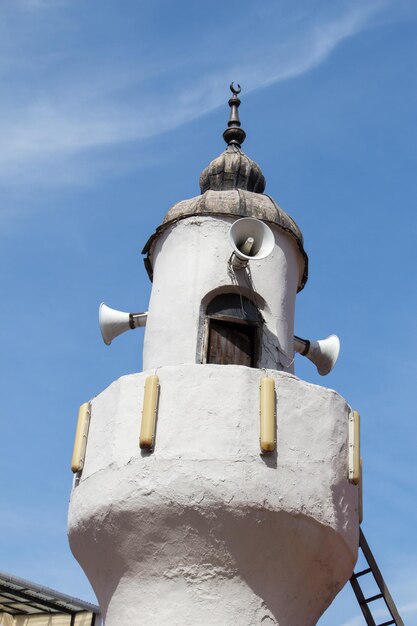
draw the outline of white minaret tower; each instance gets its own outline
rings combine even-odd
[[[144,248],[146,269],[154,282],[147,316],[102,310],[102,331],[107,343],[124,329],[145,324],[144,372],[122,377],[81,408],[73,460],[74,481],[69,514],[69,537],[71,548],[95,590],[107,626],[268,626],[313,626],[352,573],[357,553],[359,525],[357,416],[335,391],[299,380],[293,373],[294,351],[307,353],[322,373],[328,372],[336,357],[337,339],[311,343],[294,337],[294,299],[307,280],[307,258],[300,229],[270,196],[264,194],[265,180],[258,165],[241,152],[245,134],[240,126],[238,90],[232,86],[231,115],[224,137],[228,148],[204,170],[200,177],[201,195],[174,205]]]

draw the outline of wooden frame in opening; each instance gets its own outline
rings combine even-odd
[[[218,295],[208,304],[206,312],[206,327],[205,362],[226,365],[232,364],[256,367],[259,361],[260,337],[261,327],[263,320],[257,307],[247,298],[237,293],[227,293]]]

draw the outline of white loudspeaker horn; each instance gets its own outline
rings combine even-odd
[[[323,376],[328,374],[334,367],[338,358],[340,349],[340,339],[335,335],[331,335],[323,340],[311,341],[294,336],[294,351],[304,356],[305,356],[316,365],[319,374]]]
[[[246,266],[249,260],[256,260],[265,258],[271,253],[274,247],[274,236],[272,230],[266,223],[254,218],[241,218],[234,222],[229,231],[229,238],[233,251],[231,263],[234,268],[242,268]]]
[[[147,312],[143,313],[129,313],[116,310],[109,307],[105,304],[101,302],[99,309],[99,321],[100,329],[103,340],[106,345],[110,345],[113,339],[128,330],[145,326],[147,318]]]

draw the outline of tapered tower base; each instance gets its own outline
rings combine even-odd
[[[241,366],[187,365],[159,368],[160,394],[155,450],[150,454],[139,450],[138,442],[145,373],[123,377],[94,399],[84,471],[72,492],[69,520],[70,546],[94,586],[107,626],[149,625],[166,626],[278,624],[282,626],[313,626],[352,573],[358,542],[357,488],[348,482],[348,405],[336,392],[302,382],[291,374],[253,369]],[[269,456],[259,454],[259,386],[262,375],[274,378],[276,392],[277,450]]]

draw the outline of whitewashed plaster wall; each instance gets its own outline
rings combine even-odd
[[[228,264],[232,251],[228,236],[229,228],[236,219],[195,216],[183,219],[171,225],[158,237],[151,250],[151,258],[154,269],[154,277],[144,341],[143,366],[145,370],[161,366],[185,363],[200,363],[204,361],[204,319],[205,307],[214,296],[222,292],[238,291],[253,301],[259,308],[265,321],[259,366],[293,372],[294,309],[297,287],[302,271],[302,260],[294,240],[282,230],[269,223],[275,238],[274,251],[266,259],[249,261],[248,268],[231,273]]]
[[[254,625],[313,626],[351,574],[358,546],[358,488],[348,482],[348,404],[334,391],[306,383],[287,373],[236,366],[202,365],[167,366],[119,379],[94,399],[83,474],[75,481],[69,512],[69,535],[71,548],[93,585],[108,626],[183,626]],[[274,378],[276,389],[277,453],[263,457],[259,452],[259,382],[264,374]],[[145,377],[156,372],[161,380],[155,451],[151,454],[139,450],[138,443]]]

